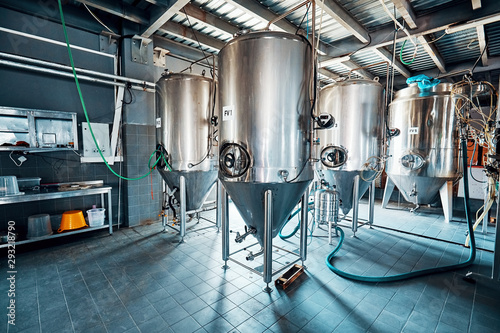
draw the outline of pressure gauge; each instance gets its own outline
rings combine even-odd
[[[333,127],[335,123],[335,121],[334,117],[330,114],[326,113],[323,113],[319,115],[317,122],[319,126],[323,129],[328,129]]]

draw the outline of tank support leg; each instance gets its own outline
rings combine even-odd
[[[180,230],[179,234],[181,238],[182,239],[178,242],[180,243],[184,242],[184,239],[186,231],[186,189],[185,178],[184,176],[180,176],[179,182],[180,192],[180,215],[181,213]]]
[[[359,182],[360,176],[358,175],[354,177],[353,194],[353,209],[352,226],[352,230],[354,234],[353,236],[355,237],[355,235],[358,229],[358,223],[359,203]]]
[[[374,211],[375,191],[375,180],[371,182],[369,189],[369,218],[368,223],[369,221],[369,226],[371,229],[373,224],[374,218]]]
[[[229,223],[228,200],[228,196],[226,191],[219,180],[218,184],[219,188],[218,208],[220,205],[220,214],[222,233],[222,260],[224,260],[224,266],[222,266],[223,269],[227,269],[230,267],[226,264],[229,258]]]
[[[452,196],[453,190],[453,181],[447,181],[440,189],[439,191],[440,197],[442,203],[443,211],[444,211],[445,223],[449,223],[452,220],[453,216],[453,200]]]
[[[307,258],[307,237],[308,215],[308,202],[309,192],[307,187],[302,197],[301,209],[300,242],[300,257],[302,262],[302,266],[304,266],[304,262]]]
[[[388,177],[387,176],[386,185],[384,191],[382,203],[382,208],[384,208],[384,210],[387,206],[393,191],[394,191],[395,185],[393,181]]]
[[[264,256],[263,275],[263,279],[267,286],[262,290],[267,293],[272,292],[272,288],[269,287],[269,284],[272,280],[272,217],[273,219],[272,212],[273,207],[272,200],[272,190],[266,190],[264,194]]]
[[[221,227],[221,217],[222,213],[221,202],[222,201],[221,196],[222,196],[221,189],[222,185],[220,181],[221,180],[217,180],[216,185],[216,224],[217,232],[219,232]]]

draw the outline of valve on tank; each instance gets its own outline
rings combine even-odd
[[[243,234],[239,234],[241,233],[237,232],[235,240],[236,243],[240,243],[249,235],[258,233],[257,232],[257,231],[254,227],[250,227],[250,229],[247,229],[247,226],[245,226],[245,233]]]

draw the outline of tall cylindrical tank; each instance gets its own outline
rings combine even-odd
[[[391,129],[398,129],[401,133],[391,138],[388,153],[390,157],[387,162],[386,171],[388,175],[401,192],[406,200],[418,204],[431,204],[445,182],[460,177],[460,170],[458,161],[459,153],[459,133],[456,125],[455,104],[451,96],[451,84],[442,83],[433,87],[422,90],[415,84],[397,92],[394,99],[389,108],[388,125]]]
[[[213,144],[213,127],[211,123],[212,113],[215,113],[214,96],[215,82],[211,79],[200,75],[166,73],[156,84],[156,131],[157,143],[167,156],[172,171],[168,171],[167,166],[160,163],[159,171],[171,189],[179,186],[179,177],[183,175],[186,179],[186,206],[188,211],[200,208],[209,193],[210,189],[217,179],[216,165],[217,161],[217,151]],[[179,191],[175,192],[176,198],[180,200]]]
[[[353,203],[353,191],[354,177],[360,176],[359,198],[365,193],[375,172],[366,166],[367,161],[376,162],[381,153],[384,127],[383,88],[381,84],[374,80],[358,79],[351,79],[345,81],[331,84],[321,89],[319,108],[322,113],[330,113],[335,119],[335,124],[333,128],[324,130],[318,130],[317,135],[319,139],[319,162],[315,165],[319,176],[331,185],[335,185],[342,203],[341,207],[345,215],[349,212]]]
[[[263,194],[270,188],[273,193],[273,237],[276,235],[314,176],[310,161],[310,141],[311,113],[310,93],[312,76],[312,50],[308,41],[300,36],[282,32],[262,31],[240,35],[228,43],[219,53],[220,105],[222,109],[220,129],[219,177],[248,226],[257,230],[256,237],[262,245],[264,216],[263,207]]]

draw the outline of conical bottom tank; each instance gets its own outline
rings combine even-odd
[[[436,200],[440,189],[445,183],[452,179],[445,178],[413,176],[409,175],[410,176],[391,176],[390,178],[401,193],[406,201],[410,202],[416,205],[423,204],[431,204]]]
[[[162,177],[166,182],[170,189],[174,189],[175,188],[180,189],[180,177],[185,176],[186,192],[186,211],[189,211],[199,209],[204,203],[217,179],[217,171],[167,171],[160,169],[160,173]],[[180,190],[176,190],[174,194],[175,198],[180,202]]]
[[[341,202],[340,206],[344,214],[348,214],[353,205],[353,194],[355,177],[362,174],[363,178],[360,175],[359,184],[359,193],[357,200],[361,199],[370,186],[371,181],[365,181],[372,179],[374,175],[374,171],[363,171],[362,173],[358,171],[345,171],[323,170],[319,171],[322,175],[321,178],[328,182],[330,186],[335,186],[335,190],[338,191],[338,195]]]
[[[455,102],[451,95],[452,84],[442,83],[427,89],[421,89],[416,85],[412,85],[397,92],[393,101],[389,107],[388,127],[399,130],[399,134],[391,138],[388,152],[389,158],[386,165],[387,174],[403,195],[406,200],[415,204],[429,204],[433,203],[438,194],[440,189],[446,181],[455,180],[461,177],[459,159],[459,128],[456,124],[455,109]]]
[[[272,238],[276,237],[311,181],[310,180],[293,183],[258,183],[236,182],[227,182],[223,181],[223,185],[230,196],[243,219],[248,227],[256,229],[256,234],[254,235],[257,239],[260,245],[263,246],[264,234],[264,193],[268,190],[272,190]]]

